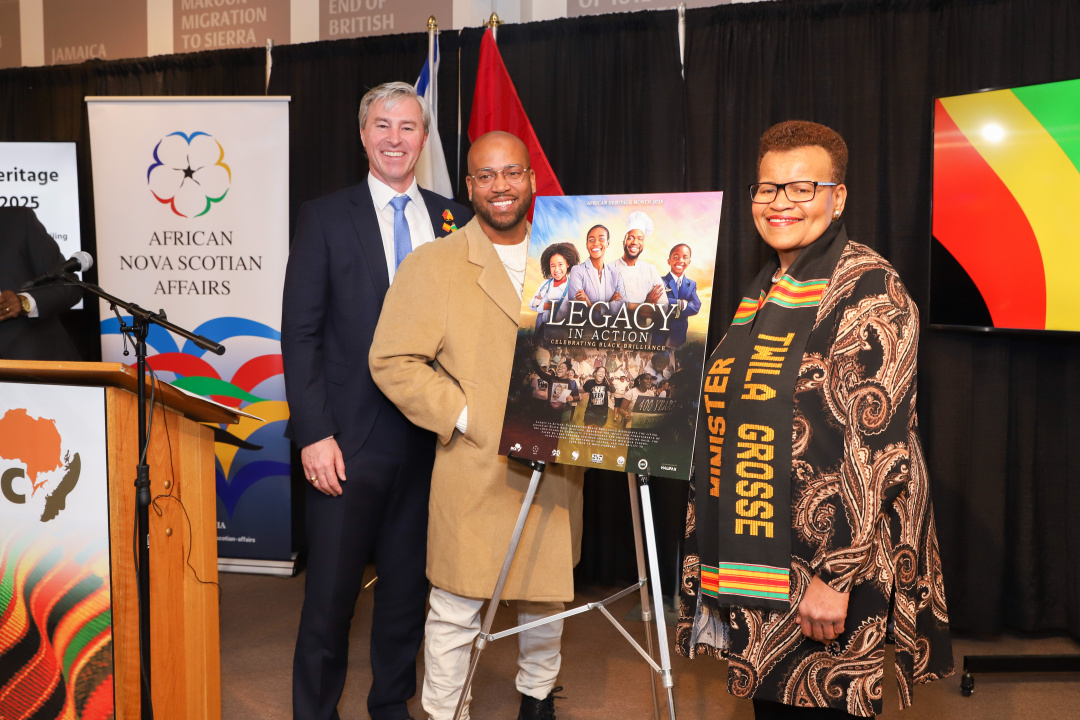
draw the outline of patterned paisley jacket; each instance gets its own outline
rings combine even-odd
[[[901,708],[911,704],[914,685],[951,675],[953,664],[943,582],[926,467],[918,435],[916,412],[916,362],[919,328],[917,309],[892,266],[872,249],[851,241],[843,252],[824,295],[806,347],[795,388],[791,492],[793,529],[792,540],[791,609],[781,613],[741,607],[721,608],[720,618],[696,612],[700,572],[694,536],[695,522],[693,488],[687,515],[687,550],[683,570],[683,600],[677,632],[678,652],[691,658],[700,653],[728,659],[728,690],[737,697],[767,699],[791,705],[830,707],[860,716],[880,714],[886,638],[895,642],[895,665]],[[828,646],[803,636],[795,619],[799,602],[814,573],[836,590],[851,593],[843,634]]]

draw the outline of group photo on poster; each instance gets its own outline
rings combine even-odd
[[[722,192],[536,198],[513,371],[499,451],[515,457],[688,479],[711,299]]]

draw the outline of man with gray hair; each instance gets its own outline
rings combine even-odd
[[[377,573],[371,641],[372,684],[367,703],[372,720],[404,720],[409,717],[407,701],[415,695],[416,657],[423,635],[427,589],[425,570],[429,488],[435,447],[434,435],[411,424],[373,383],[368,366],[368,353],[385,295],[403,258],[413,249],[455,231],[473,216],[465,207],[417,186],[413,169],[426,142],[430,114],[423,98],[409,84],[397,82],[373,87],[360,102],[360,134],[371,168],[364,182],[303,205],[299,212],[284,285],[281,346],[290,419],[286,433],[299,448],[306,481],[306,530],[308,553],[304,602],[294,658],[293,710],[296,720],[338,720],[337,706],[345,683],[350,625],[367,563],[373,559]]]

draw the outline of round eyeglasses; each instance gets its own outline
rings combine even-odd
[[[522,165],[508,165],[501,170],[497,170],[490,168],[484,168],[480,169],[474,174],[470,176],[478,187],[485,188],[493,184],[497,176],[501,174],[505,181],[511,184],[517,184],[521,183],[530,168]]]
[[[776,199],[778,191],[782,189],[790,202],[801,203],[815,199],[817,188],[821,186],[835,186],[839,183],[831,182],[801,181],[793,181],[779,184],[771,183],[756,183],[748,186],[753,203],[766,204]]]

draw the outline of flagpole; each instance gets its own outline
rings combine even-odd
[[[681,75],[685,81],[685,45],[686,23],[686,7],[685,3],[680,3],[677,7],[678,13],[678,34],[680,57]]]
[[[494,40],[497,40],[497,33],[498,27],[505,23],[499,18],[498,13],[493,11],[488,21],[484,22],[485,27],[491,28],[492,32],[492,36]]]
[[[273,61],[272,60],[272,52],[274,43],[272,38],[268,38],[266,42],[265,82],[265,90],[264,94],[268,95],[270,81]]]
[[[461,64],[462,50],[459,42],[457,61],[458,60],[457,76],[458,80],[457,87],[457,136],[455,170],[455,181],[454,188],[456,195],[460,196],[461,192],[461,155],[463,131],[462,118],[462,85]]]
[[[435,83],[435,43],[437,42],[438,26],[435,16],[431,15],[427,20],[428,38],[428,62],[429,82],[431,89],[431,96],[433,106],[437,101],[437,86]]]

